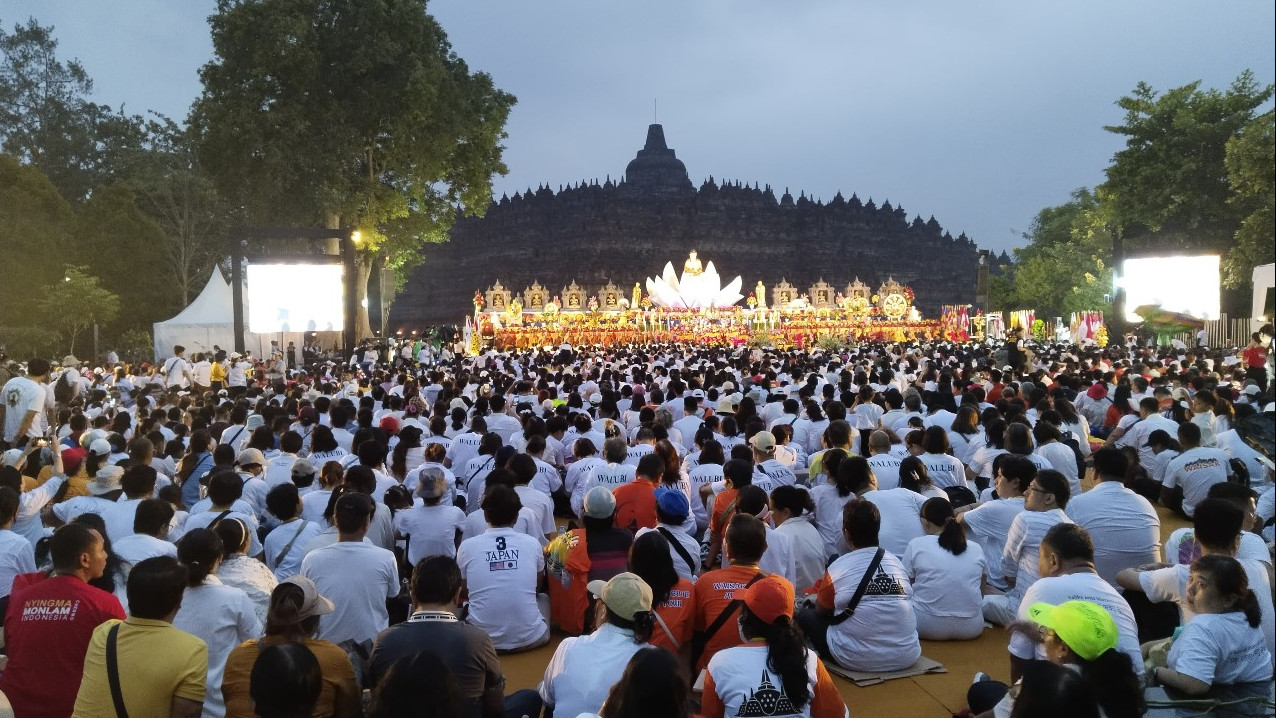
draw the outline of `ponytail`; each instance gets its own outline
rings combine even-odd
[[[655,614],[651,611],[641,611],[634,614],[632,620],[624,619],[606,606],[607,622],[620,628],[633,631],[635,643],[644,644],[649,642],[656,624]]]
[[[197,528],[187,533],[178,543],[178,559],[189,571],[188,586],[193,587],[200,586],[212,572],[215,565],[223,554],[223,542],[215,531],[204,528]]]
[[[1242,594],[1236,606],[1242,611],[1249,625],[1253,628],[1257,628],[1260,626],[1262,617],[1261,608],[1256,595],[1252,589],[1246,589]]]
[[[800,709],[808,704],[812,698],[807,660],[807,650],[804,637],[792,618],[784,615],[779,616],[769,625],[764,624],[742,607],[741,611],[746,614],[745,621],[759,623],[768,645],[767,667],[780,678],[786,695],[796,708]]]
[[[794,517],[798,517],[804,514],[813,514],[815,510],[814,502],[809,492],[796,486],[782,485],[772,490],[770,498],[773,505],[778,509],[787,510]]]
[[[938,545],[955,556],[959,556],[967,550],[968,542],[963,529],[956,519],[950,502],[943,498],[935,497],[927,500],[922,506],[921,516],[932,524],[942,527],[938,540]]]
[[[1109,649],[1092,661],[1087,661],[1078,657],[1081,676],[1090,686],[1105,715],[1112,716],[1142,716],[1147,710],[1142,684],[1134,670],[1132,659],[1126,654],[1116,649]]]

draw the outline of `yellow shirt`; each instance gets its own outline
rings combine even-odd
[[[129,617],[126,621],[110,620],[95,628],[85,657],[83,677],[74,707],[73,718],[112,718],[116,716],[106,669],[106,644],[109,631],[115,625],[121,625],[117,638],[117,652],[121,690],[126,709],[130,716],[168,716],[174,696],[198,702],[203,702],[207,675],[207,646],[201,639],[181,631],[164,621]]]
[[[223,385],[227,379],[227,372],[220,362],[213,362],[211,366],[210,381],[213,382],[221,382]]]

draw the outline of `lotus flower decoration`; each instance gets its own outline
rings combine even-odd
[[[702,268],[693,251],[680,278],[676,275],[672,262],[667,262],[660,277],[646,279],[646,287],[652,303],[658,307],[681,309],[718,308],[732,306],[744,298],[741,293],[742,279],[738,276],[725,287],[721,286],[721,279],[711,260]]]

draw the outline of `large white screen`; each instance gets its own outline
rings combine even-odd
[[[256,333],[299,332],[312,331],[343,331],[342,282],[343,271],[341,265],[258,264],[247,267],[247,297],[249,320],[249,331]]]
[[[1127,322],[1143,321],[1133,310],[1141,305],[1154,304],[1165,310],[1185,313],[1199,319],[1218,320],[1220,310],[1220,258],[1215,255],[1127,259],[1123,262],[1121,283],[1126,292]]]

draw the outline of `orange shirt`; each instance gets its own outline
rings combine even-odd
[[[656,514],[655,483],[642,478],[638,478],[613,490],[616,501],[615,524],[618,528],[623,528],[636,532],[641,528],[655,528],[658,522]]]
[[[655,612],[669,629],[678,645],[676,646],[658,622],[652,633],[649,644],[666,648],[675,654],[679,653],[680,648],[689,645],[694,627],[696,610],[695,595],[695,585],[687,579],[681,577],[678,582],[671,590],[667,600],[655,607]]]
[[[734,515],[738,494],[737,489],[729,488],[719,493],[714,500],[713,513],[710,517],[710,531],[712,535],[721,537],[725,535],[725,529]]]
[[[726,568],[710,571],[702,575],[695,584],[694,599],[696,605],[695,630],[699,632],[707,629],[734,598],[736,593],[745,587],[761,570],[755,565],[733,565]],[[731,616],[715,633],[709,640],[696,666],[696,672],[704,668],[716,652],[741,643],[734,621],[738,616]]]

